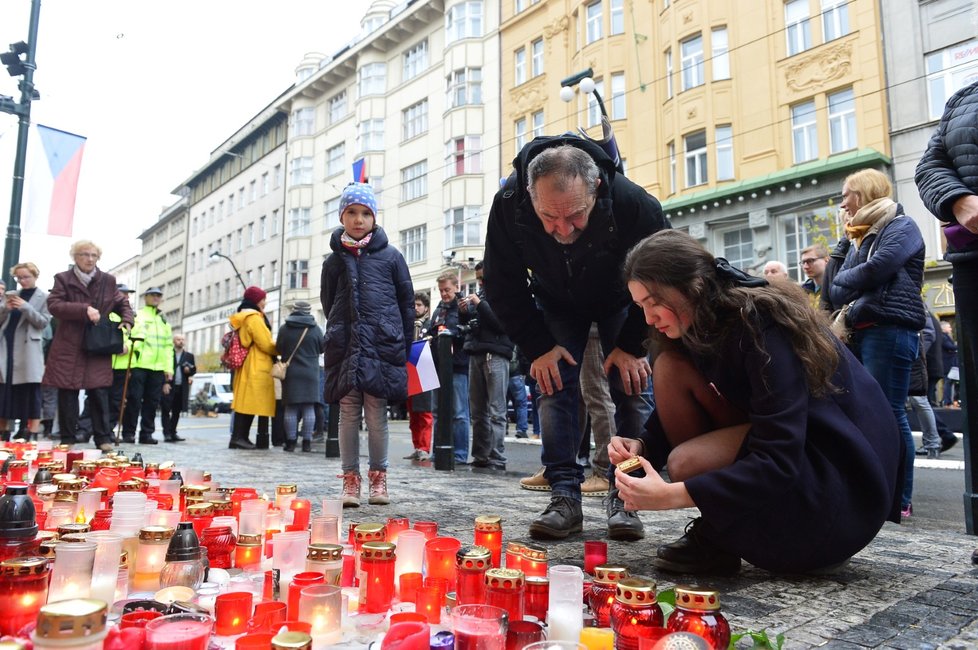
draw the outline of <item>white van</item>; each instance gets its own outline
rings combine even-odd
[[[193,376],[193,381],[191,387],[190,402],[193,403],[195,396],[203,389],[209,400],[216,404],[218,413],[230,413],[233,394],[231,384],[231,373],[198,373]]]

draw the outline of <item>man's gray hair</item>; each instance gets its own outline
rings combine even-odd
[[[532,200],[536,200],[535,185],[537,180],[543,177],[552,177],[557,185],[556,189],[562,192],[567,191],[576,177],[582,179],[590,196],[594,196],[597,192],[600,169],[590,155],[581,149],[570,145],[562,145],[546,149],[531,160],[528,166],[528,184],[527,188]]]

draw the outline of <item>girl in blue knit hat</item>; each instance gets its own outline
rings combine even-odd
[[[389,503],[386,478],[388,447],[387,402],[407,400],[407,376],[406,363],[413,340],[414,322],[414,289],[405,260],[376,222],[377,203],[372,186],[361,183],[350,183],[343,191],[340,202],[340,227],[333,232],[330,243],[332,253],[323,261],[321,300],[326,320],[325,346],[325,402],[340,404],[339,437],[343,485],[343,507],[357,507],[360,503],[361,479],[359,463],[359,433],[361,418],[365,420],[368,436],[368,454],[369,504],[384,505]]]

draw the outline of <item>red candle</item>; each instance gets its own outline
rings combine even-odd
[[[524,574],[520,571],[509,569],[489,569],[485,575],[486,583],[485,604],[506,610],[509,614],[509,620],[520,621],[524,619]]]
[[[480,546],[467,546],[459,549],[456,555],[456,564],[457,580],[455,592],[456,592],[456,605],[475,604],[486,604],[486,583],[485,576],[486,572],[491,566],[491,554],[488,548]]]
[[[137,610],[124,613],[119,620],[119,629],[132,628],[143,628],[151,621],[161,617],[165,614],[156,610]]]
[[[252,617],[249,621],[248,628],[249,633],[267,632],[271,632],[278,629],[282,622],[286,621],[287,604],[279,601],[263,601],[255,605],[254,611]]]
[[[650,638],[660,632],[663,627],[663,612],[656,601],[655,582],[638,578],[624,578],[617,584],[615,601],[612,606],[610,615],[612,628],[615,634],[615,650],[638,650],[640,638]]]
[[[368,542],[363,545],[361,552],[361,563],[363,574],[363,581],[361,585],[360,604],[361,610],[370,613],[385,613],[390,607],[393,600],[394,588],[395,546],[388,542]]]
[[[433,625],[439,624],[441,620],[440,616],[443,596],[439,588],[432,586],[426,586],[417,590],[416,595],[416,611],[426,616],[428,623]]]
[[[381,650],[393,648],[400,650],[430,650],[430,631],[428,623],[413,621],[407,621],[394,623],[392,617],[392,624],[381,644]]]
[[[52,566],[44,557],[19,557],[6,560],[0,563],[0,635],[14,635],[27,624],[35,621],[40,608],[47,600],[49,574]]]
[[[391,626],[397,623],[406,622],[419,622],[427,624],[427,618],[422,614],[415,612],[396,612],[391,614],[389,618]]]
[[[416,591],[423,586],[423,575],[420,573],[412,572],[402,574],[399,579],[399,600],[402,602],[416,602]]]
[[[607,542],[594,540],[584,542],[584,571],[589,574],[593,575],[597,566],[607,563]]]
[[[424,559],[425,565],[425,573],[427,577],[440,578],[446,579],[450,585],[454,585],[456,581],[456,562],[455,557],[462,543],[457,539],[449,537],[437,537],[429,540],[425,543]]]
[[[159,618],[148,622],[145,628],[146,632],[146,639],[145,650],[207,650],[213,625],[213,621],[209,616],[197,614],[176,614]]]
[[[423,587],[434,587],[438,589],[440,594],[440,603],[443,607],[447,604],[446,599],[449,588],[449,584],[448,580],[443,578],[425,577],[423,583]]]
[[[414,529],[424,533],[427,540],[434,539],[437,535],[438,529],[438,525],[436,522],[424,521],[418,521],[414,523]]]
[[[234,566],[245,571],[253,571],[259,568],[262,558],[262,544],[260,535],[245,535],[243,534],[238,537],[234,555]]]
[[[524,613],[535,617],[541,621],[546,621],[549,605],[549,579],[544,577],[532,576],[525,578],[524,595]]]
[[[492,568],[501,568],[502,536],[502,518],[497,515],[483,515],[476,517],[475,522],[474,541],[475,545],[487,548],[491,552]]]
[[[533,576],[544,577],[548,576],[548,557],[547,548],[531,544],[525,544],[523,548],[521,565],[521,569],[527,577]]]
[[[75,462],[83,460],[84,455],[81,450],[69,450],[66,455],[66,472],[71,473]]]
[[[701,590],[686,586],[675,586],[676,607],[669,619],[667,626],[668,632],[692,632],[707,640],[715,650],[728,648],[731,634],[729,624],[720,611],[720,601],[718,592],[711,590]]]
[[[235,650],[271,650],[271,641],[275,636],[275,634],[262,632],[264,633],[250,633],[237,639],[234,646]]]
[[[241,634],[247,631],[247,623],[252,614],[252,594],[248,592],[231,592],[218,595],[215,600],[214,611],[216,622],[216,634],[220,636],[231,636]]]
[[[306,530],[309,526],[311,508],[311,504],[308,499],[296,498],[291,501],[290,508],[293,514],[292,526],[301,531]]]
[[[208,556],[208,563],[211,568],[222,568],[227,569],[232,567],[231,553],[236,549],[236,538],[232,532],[230,526],[218,526],[205,528],[199,540],[201,546],[207,548]]]
[[[342,587],[349,587],[354,586],[355,578],[356,559],[352,552],[348,552],[345,548],[342,555],[342,569],[340,582]]]
[[[192,522],[195,532],[199,538],[203,535],[203,531],[210,526],[213,519],[213,506],[208,503],[198,503],[196,504],[188,505],[186,509],[186,520]]]
[[[624,566],[606,565],[600,565],[595,568],[595,577],[588,596],[587,602],[597,622],[599,627],[610,627],[611,608],[615,600],[616,589],[620,580],[629,576],[627,570]]]
[[[506,544],[505,561],[505,568],[520,570],[522,570],[522,565],[523,543],[516,541],[511,541]]]
[[[231,496],[232,514],[237,518],[240,514],[242,502],[247,500],[258,499],[257,491],[253,488],[243,487],[237,487],[233,489]]]
[[[397,538],[401,531],[409,529],[409,520],[405,517],[392,517],[387,520],[386,530],[388,538],[385,540],[396,544]]]
[[[287,614],[289,618],[299,619],[299,603],[301,591],[304,587],[316,584],[321,584],[325,582],[325,578],[323,573],[315,572],[301,572],[294,575],[291,582],[288,587],[288,599]]]

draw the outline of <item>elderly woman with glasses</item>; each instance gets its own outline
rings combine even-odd
[[[78,392],[84,389],[88,398],[95,446],[106,452],[112,449],[109,425],[108,395],[113,379],[110,355],[89,354],[84,347],[84,336],[87,323],[98,323],[103,315],[114,313],[120,318],[119,328],[130,329],[133,323],[133,312],[126,296],[119,291],[115,277],[100,270],[96,265],[102,254],[101,248],[91,241],[81,240],[71,245],[70,254],[74,263],[68,270],[55,275],[53,288],[48,297],[47,305],[50,313],[58,320],[48,357],[42,384],[58,388],[58,419],[62,444],[74,444],[79,418]]]

